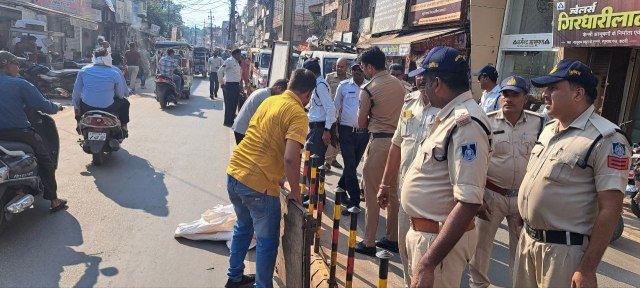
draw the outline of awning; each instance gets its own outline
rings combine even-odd
[[[18,20],[22,19],[22,11],[19,10],[14,8],[2,5],[0,5],[0,19],[3,19]]]
[[[361,34],[361,35],[358,40],[357,44],[357,48],[361,49],[365,49],[377,44],[373,44],[374,42],[379,41],[384,41],[397,37],[397,34],[385,35],[376,38],[372,38],[370,34]]]
[[[431,30],[421,31],[403,35],[399,36],[397,34],[387,35],[392,37],[388,37],[372,38],[371,41],[371,45],[384,45],[382,44],[391,45],[410,44],[418,41],[439,36],[453,32],[459,30],[459,28],[448,28],[450,29]]]
[[[19,5],[28,8],[40,11],[46,13],[55,14],[65,16],[76,20],[76,23],[82,23],[83,28],[86,28],[92,30],[98,30],[98,23],[89,19],[81,17],[67,13],[44,7],[34,4],[26,2],[16,1],[11,1],[1,0],[0,3],[15,5]]]

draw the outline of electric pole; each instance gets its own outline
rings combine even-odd
[[[210,50],[213,50],[213,18],[214,18],[212,14],[212,10],[211,9],[209,13],[210,27]]]
[[[235,13],[236,0],[230,0],[230,6],[229,27],[229,37],[228,39],[230,43],[228,44],[232,47],[236,46],[235,45],[235,27],[236,29],[235,21],[235,17],[236,11]]]
[[[202,39],[203,37],[203,47],[206,47],[207,46],[206,39],[206,33],[207,35],[206,30],[207,30],[206,27],[206,19],[204,19],[203,22]]]

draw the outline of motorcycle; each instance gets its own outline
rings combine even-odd
[[[52,70],[48,67],[43,65],[30,62],[25,62],[20,69],[20,73],[23,78],[36,86],[43,95],[47,97],[61,97],[65,96],[60,94],[59,89],[63,89],[72,93],[79,69],[74,69]]]
[[[107,112],[98,110],[91,110],[83,114],[80,119],[78,126],[79,131],[83,138],[78,141],[84,152],[88,154],[92,154],[92,161],[93,165],[98,166],[102,165],[110,153],[120,150],[120,145],[126,136],[124,130],[122,129],[120,121],[117,116]]]
[[[156,76],[155,83],[155,91],[156,99],[160,104],[161,109],[165,109],[168,103],[172,102],[176,105],[178,105],[178,99],[189,99],[188,93],[178,93],[179,90],[172,78],[166,75],[161,74]],[[182,75],[176,72],[174,74],[182,77]]]
[[[15,215],[23,212],[35,202],[35,196],[43,192],[43,187],[40,176],[38,174],[38,163],[31,146],[21,142],[0,140],[0,206],[2,209],[0,212],[0,233],[6,226],[8,221]],[[53,162],[57,167],[59,148],[59,137],[55,122],[49,115],[34,111],[27,110],[27,114],[33,128],[41,137],[49,149]]]

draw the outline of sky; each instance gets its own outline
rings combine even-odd
[[[213,23],[214,26],[221,26],[222,21],[228,21],[229,17],[230,0],[178,0],[174,3],[185,5],[186,7],[182,9],[181,13],[183,20],[188,27],[193,27],[195,23],[197,28],[202,28],[204,20],[206,19],[207,27],[209,26],[209,11],[211,10],[214,18]],[[246,4],[247,0],[236,0],[236,10],[239,14]]]

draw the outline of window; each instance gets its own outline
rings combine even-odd
[[[271,54],[262,54],[260,66],[260,68],[263,68],[268,69],[271,63]]]
[[[341,15],[341,19],[348,19],[350,16],[350,0],[343,0],[342,7]]]

